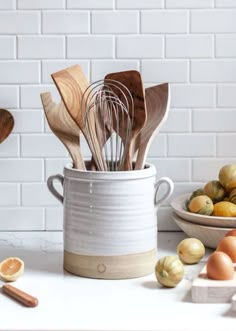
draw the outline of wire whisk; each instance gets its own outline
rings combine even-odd
[[[127,145],[130,138],[133,122],[134,105],[132,95],[126,86],[115,80],[106,79],[94,82],[86,89],[82,97],[81,104],[82,113],[84,113],[84,127],[89,140],[89,145],[93,158],[98,170],[106,169],[104,171],[120,171],[124,170],[124,162],[127,152]],[[100,149],[98,150],[94,143],[95,138],[98,141]],[[119,92],[119,98],[115,92],[115,91]]]

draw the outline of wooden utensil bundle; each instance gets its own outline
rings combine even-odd
[[[169,109],[170,97],[169,85],[167,83],[151,87],[144,90],[141,76],[139,72],[134,70],[115,73],[106,75],[99,90],[94,93],[94,84],[98,83],[89,84],[80,66],[74,65],[51,75],[63,100],[57,106],[51,99],[50,93],[42,93],[41,97],[46,117],[50,127],[55,134],[63,143],[68,150],[72,158],[75,168],[82,170],[86,170],[82,154],[80,148],[80,132],[81,130],[87,142],[93,157],[91,162],[92,170],[107,171],[133,170],[133,159],[137,152],[137,157],[134,168],[136,170],[143,169],[151,143],[162,125],[163,125],[167,117]],[[115,157],[115,163],[104,156],[104,150],[107,144],[111,138],[113,143],[110,143],[111,151]],[[114,140],[117,143],[119,137],[123,145],[123,156],[121,156],[121,149],[117,150],[117,144],[114,153],[113,150]],[[116,132],[116,141],[113,137],[113,132]],[[129,125],[131,122],[131,129]]]

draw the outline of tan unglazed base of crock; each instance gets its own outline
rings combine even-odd
[[[153,273],[157,257],[157,253],[156,248],[152,250],[147,252],[142,253],[125,255],[119,256],[90,256],[80,255],[66,251],[64,251],[64,269],[72,273],[83,277],[103,279],[123,279],[134,278],[144,276]]]

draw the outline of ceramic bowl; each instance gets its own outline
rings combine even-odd
[[[188,198],[190,197],[191,193],[187,193],[179,196],[173,199],[171,205],[175,213],[183,219],[188,221],[189,222],[204,225],[223,228],[236,228],[236,217],[228,217],[210,216],[197,214],[189,212],[186,209],[185,204]]]
[[[173,214],[173,219],[175,222],[184,233],[189,237],[193,237],[198,239],[207,247],[215,249],[217,246],[219,241],[224,237],[226,233],[232,229],[232,228],[215,227],[192,223],[182,219],[174,213]]]

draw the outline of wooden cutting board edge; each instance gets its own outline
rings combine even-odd
[[[223,303],[232,302],[232,309],[236,310],[236,272],[235,270],[234,279],[232,280],[222,281],[212,280],[207,278],[206,273],[206,265],[199,274],[197,278],[195,278],[192,284],[192,301],[195,303]],[[236,271],[236,264],[236,263],[233,264]]]

